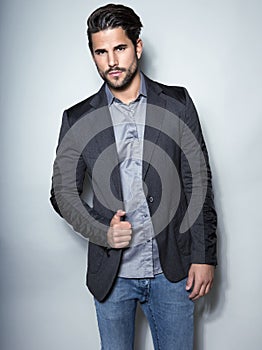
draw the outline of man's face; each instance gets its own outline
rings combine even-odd
[[[142,41],[138,38],[136,49],[131,41],[127,36],[124,30],[121,27],[105,30],[92,34],[93,53],[93,57],[99,73],[103,80],[113,89],[119,90],[129,86],[138,72],[138,60],[141,56],[142,52]]]

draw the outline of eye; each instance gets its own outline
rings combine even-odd
[[[117,46],[115,50],[118,52],[120,52],[125,51],[126,47],[126,45],[119,45],[118,48]]]
[[[96,55],[100,56],[105,54],[106,52],[106,50],[101,50],[103,49],[99,50],[96,50],[95,53]]]

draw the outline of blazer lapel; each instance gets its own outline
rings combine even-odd
[[[147,91],[147,104],[146,119],[144,135],[144,140],[150,141],[150,144],[144,141],[143,158],[145,161],[143,167],[143,179],[145,179],[150,163],[150,161],[153,155],[155,147],[158,141],[159,136],[165,116],[166,112],[166,100],[160,96],[162,91],[161,87],[157,84],[145,76],[145,79]]]
[[[109,169],[114,170],[112,177],[112,171],[107,174],[105,170],[105,176],[111,176],[111,184],[118,200],[123,200],[122,193],[121,180],[119,168],[113,169],[111,168],[112,164],[117,165],[119,163],[114,132],[106,95],[105,90],[105,83],[99,91],[93,98],[90,103],[96,113],[94,113],[94,122],[96,125],[96,130],[102,131],[103,134],[99,135],[99,137],[95,137],[95,141],[97,145],[97,151],[95,155],[94,153],[94,158],[98,158],[99,156],[106,148],[111,146],[110,154],[106,161],[109,165]],[[120,207],[115,209],[121,209]]]

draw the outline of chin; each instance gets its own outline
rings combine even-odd
[[[125,82],[123,81],[107,81],[108,85],[115,89],[121,89],[125,87],[127,85],[123,83]]]

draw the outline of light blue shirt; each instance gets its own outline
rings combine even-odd
[[[140,90],[137,99],[127,105],[115,98],[106,84],[106,91],[114,132],[120,168],[120,172],[124,205],[126,214],[126,221],[130,222],[132,226],[132,240],[129,248],[124,249],[119,273],[118,277],[135,278],[147,278],[154,277],[154,275],[162,272],[160,264],[157,243],[154,237],[154,231],[146,198],[143,189],[142,174],[143,142],[146,116],[147,96],[145,83],[143,75],[140,73],[141,79]]]

